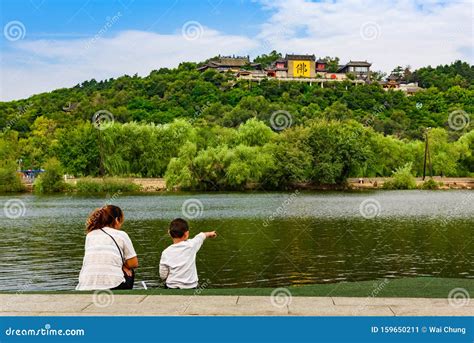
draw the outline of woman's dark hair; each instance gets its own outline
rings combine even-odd
[[[101,229],[107,226],[113,226],[116,220],[122,223],[124,219],[124,215],[122,211],[119,207],[112,205],[108,205],[96,209],[90,214],[86,223],[86,229],[87,233],[88,233],[94,230]]]

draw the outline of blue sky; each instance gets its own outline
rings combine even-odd
[[[3,34],[0,40],[1,58],[0,63],[1,77],[0,100],[17,99],[63,87],[70,87],[90,78],[101,79],[128,74],[148,75],[151,70],[163,67],[174,67],[183,61],[200,61],[218,54],[235,54],[255,56],[275,49],[284,53],[313,53],[317,56],[339,56],[342,62],[350,60],[367,60],[373,63],[373,69],[389,71],[398,65],[416,67],[449,63],[457,59],[473,63],[473,0],[442,0],[333,0],[321,1],[299,0],[205,0],[199,1],[101,0],[2,0],[0,22]]]
[[[18,20],[24,23],[28,23],[27,35],[31,38],[47,38],[53,36],[57,38],[71,38],[95,34],[98,29],[106,18],[120,11],[124,18],[107,33],[111,35],[122,30],[139,30],[163,33],[172,33],[180,29],[185,22],[193,20],[206,24],[219,31],[230,33],[236,33],[250,36],[258,32],[258,27],[264,20],[265,12],[256,1],[192,0],[185,1],[181,0],[163,1],[137,0],[30,0],[2,0],[2,26],[13,20]]]

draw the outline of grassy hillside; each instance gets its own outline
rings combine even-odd
[[[233,75],[210,70],[198,72],[195,63],[183,63],[177,68],[152,71],[148,77],[128,76],[98,82],[94,80],[84,82],[76,87],[36,95],[24,100],[0,103],[0,153],[2,160],[0,179],[10,180],[16,165],[25,169],[43,167],[52,159],[58,159],[63,172],[79,176],[121,176],[166,177],[171,185],[182,188],[198,189],[240,189],[251,183],[257,183],[268,189],[280,189],[299,182],[341,184],[349,176],[390,176],[395,169],[410,164],[413,175],[421,174],[426,129],[430,128],[431,156],[434,174],[450,176],[469,176],[474,172],[472,116],[474,108],[473,66],[458,61],[449,66],[422,68],[406,75],[407,81],[417,81],[430,88],[409,97],[399,91],[385,91],[376,83],[357,86],[343,82],[324,87],[295,82],[263,81],[259,84],[235,79]]]

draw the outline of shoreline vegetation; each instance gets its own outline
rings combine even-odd
[[[373,188],[402,189],[472,188],[471,183],[463,185],[433,180],[421,183],[414,178],[423,175],[439,175],[445,177],[474,177],[474,66],[460,61],[434,68],[430,66],[399,74],[401,78],[418,82],[423,89],[410,96],[401,91],[384,89],[375,79],[359,85],[344,81],[326,85],[266,80],[257,83],[239,79],[232,73],[200,69],[208,60],[199,63],[183,62],[177,68],[154,70],[146,77],[126,76],[102,81],[90,80],[73,87],[35,95],[27,99],[0,103],[0,193],[25,190],[16,172],[42,171],[33,188],[36,193],[140,191],[134,182],[125,184],[119,178],[164,178],[168,190],[197,191],[242,191],[247,190],[284,191],[296,188],[323,189]],[[269,65],[281,56],[276,52],[255,58]],[[64,181],[64,174],[75,176],[81,180],[76,186]],[[355,184],[347,179],[362,177],[369,181]],[[105,181],[95,182],[97,177],[106,177]],[[156,187],[148,184],[141,188]]]
[[[108,181],[105,177],[104,185],[108,184],[112,186],[117,190],[124,192],[164,192],[168,191],[173,192],[174,190],[167,189],[166,184],[166,180],[162,178],[131,178],[121,179],[113,178],[114,182]],[[383,184],[392,178],[353,178],[347,180],[346,185],[315,185],[304,183],[291,185],[288,189],[289,191],[297,189],[308,190],[355,190],[384,189]],[[422,188],[425,182],[429,182],[430,178],[426,178],[424,182],[421,178],[416,178],[416,189],[474,189],[474,178],[448,178],[434,177],[433,179],[436,184],[437,188]],[[98,192],[103,191],[100,186],[100,179],[87,178],[88,182],[92,187],[87,191],[92,192]],[[84,179],[68,179],[67,183],[74,184],[85,184]],[[254,191],[259,189],[259,185],[249,185],[243,190]],[[87,189],[77,187],[78,193],[83,193]],[[105,192],[113,192],[113,189],[105,187]],[[127,186],[122,189],[120,187],[121,185]],[[135,184],[135,188],[129,186]],[[95,184],[98,188],[94,189]]]
[[[65,185],[56,192],[50,192],[34,191],[34,184],[23,184],[22,188],[14,192],[17,193],[26,193],[30,192],[41,193],[75,193],[80,195],[87,194],[118,193],[162,193],[167,192],[172,193],[179,190],[167,189],[166,184],[166,180],[162,178],[122,178],[114,177],[98,178],[86,177],[84,178],[66,178]],[[344,185],[317,185],[305,183],[295,184],[290,186],[287,191],[297,190],[318,191],[352,191],[398,189],[408,189],[441,190],[459,189],[474,190],[474,178],[466,178],[444,177],[436,176],[432,178],[428,177],[423,182],[422,178],[414,178],[415,187],[409,188],[395,188],[384,186],[393,182],[393,178],[374,177],[354,178],[349,178]],[[258,185],[249,185],[241,191],[257,191],[260,189]],[[5,194],[9,193],[7,190],[0,193]],[[210,193],[213,191],[206,191]]]

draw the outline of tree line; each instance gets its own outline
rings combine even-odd
[[[470,115],[474,108],[473,66],[458,61],[448,66],[422,68],[412,73],[427,89],[408,97],[401,91],[385,91],[376,83],[356,86],[345,82],[327,84],[323,89],[317,85],[266,80],[256,83],[236,79],[233,75],[210,70],[198,72],[195,63],[182,63],[178,68],[153,71],[148,77],[128,76],[98,82],[91,80],[69,89],[61,89],[17,101],[0,103],[0,153],[1,159],[0,176],[2,180],[20,165],[23,169],[43,167],[51,159],[57,159],[65,172],[76,176],[120,176],[165,177],[170,187],[194,189],[240,189],[257,184],[268,189],[285,189],[299,183],[343,184],[347,177],[390,176],[394,170],[411,162],[413,175],[421,175],[425,136],[429,137],[433,171],[436,175],[455,176],[470,176],[474,171],[474,134]],[[92,121],[93,114],[105,110],[111,114],[112,123],[104,129]]]

